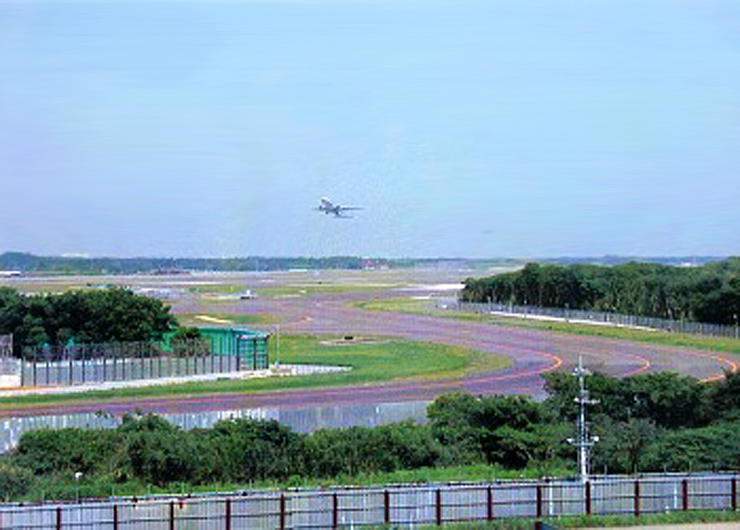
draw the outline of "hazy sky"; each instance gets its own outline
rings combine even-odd
[[[637,255],[740,254],[740,1],[489,0],[399,0],[131,1],[0,0],[0,252],[11,250],[42,254],[85,253],[97,256],[176,256],[319,255],[511,257],[620,254]],[[313,210],[321,196],[365,208],[349,220],[333,219]]]

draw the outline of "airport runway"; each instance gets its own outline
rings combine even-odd
[[[130,411],[135,407],[152,412],[192,412],[208,410],[266,407],[301,408],[312,405],[372,403],[430,400],[441,394],[453,391],[466,391],[477,394],[511,394],[544,395],[542,374],[554,370],[571,370],[580,355],[588,368],[619,376],[669,370],[701,378],[715,377],[735,365],[732,358],[692,349],[641,344],[591,336],[567,335],[544,331],[447,318],[364,310],[351,307],[352,301],[393,296],[409,296],[409,292],[382,291],[371,293],[351,293],[279,299],[260,299],[229,302],[219,305],[219,313],[268,313],[278,317],[281,333],[303,333],[345,336],[390,336],[455,345],[506,355],[513,362],[509,368],[492,373],[474,374],[464,378],[435,381],[420,381],[294,391],[279,391],[253,395],[235,394],[131,400],[93,404],[34,407],[28,414],[56,414],[104,410],[115,414]],[[197,307],[184,303],[173,307],[176,313],[197,313]],[[24,415],[23,411],[13,411],[14,415]]]

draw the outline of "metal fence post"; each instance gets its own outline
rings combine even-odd
[[[688,480],[684,478],[681,483],[682,499],[682,507],[683,511],[688,511],[689,507],[689,501]]]
[[[543,514],[543,487],[541,483],[538,483],[536,487],[536,517],[541,518]]]
[[[437,526],[442,526],[443,520],[442,507],[441,494],[441,490],[437,488],[435,495],[435,516]]]
[[[387,526],[390,524],[390,493],[387,489],[384,492],[384,522]]]
[[[280,497],[279,510],[279,526],[280,530],[285,530],[286,526],[286,504],[285,495],[281,493]]]
[[[731,480],[731,506],[733,511],[737,511],[737,479],[734,475]]]
[[[62,528],[62,507],[57,505],[56,510],[55,526],[56,530],[61,530]]]
[[[114,503],[113,508],[113,528],[114,530],[118,530],[119,526],[119,520],[118,505]]]
[[[232,526],[232,516],[231,511],[232,513],[231,499],[228,497],[225,501],[225,530],[231,530]]]
[[[332,528],[338,528],[338,510],[339,512],[338,503],[338,496],[335,491],[332,496]]]
[[[175,530],[175,505],[174,501],[170,501],[169,510],[169,529],[171,530]]]
[[[585,489],[585,509],[587,517],[592,515],[592,486],[590,481],[586,481],[584,485]]]
[[[493,491],[492,486],[489,485],[487,488],[487,520],[492,521],[494,517],[493,508]]]
[[[634,513],[635,517],[640,517],[640,496],[641,492],[640,483],[637,479],[634,484]]]

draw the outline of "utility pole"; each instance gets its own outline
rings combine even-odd
[[[590,399],[589,392],[585,387],[585,376],[591,373],[583,367],[581,355],[578,364],[572,374],[577,377],[579,382],[579,393],[575,400],[579,405],[579,411],[577,424],[578,432],[577,438],[568,438],[567,441],[578,449],[578,464],[579,474],[583,483],[588,480],[590,453],[591,449],[595,443],[599,441],[599,437],[592,437],[589,435],[588,424],[586,420],[586,406],[596,404],[600,401]]]

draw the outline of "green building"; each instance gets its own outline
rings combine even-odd
[[[211,342],[211,353],[215,356],[228,356],[238,358],[240,370],[251,370],[268,369],[269,363],[267,343],[271,334],[244,328],[228,327],[199,327],[202,337]]]
[[[219,363],[237,371],[250,370],[259,370],[269,368],[268,348],[268,341],[270,334],[264,332],[235,327],[199,327],[200,336],[210,357],[224,360]],[[173,340],[174,332],[166,335],[159,346],[164,352],[171,353],[177,348]]]

